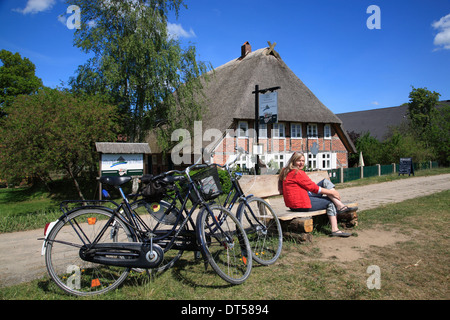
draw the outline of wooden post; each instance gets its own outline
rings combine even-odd
[[[259,141],[259,85],[255,85],[255,123],[256,145],[258,145]],[[256,157],[255,170],[255,174],[258,175],[259,175],[259,154],[257,154]]]

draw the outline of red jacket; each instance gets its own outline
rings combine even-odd
[[[292,169],[288,174],[283,182],[283,194],[284,200],[286,207],[293,208],[311,208],[311,203],[307,191],[315,193],[319,193],[319,186],[310,179],[306,173],[302,170],[298,170]]]

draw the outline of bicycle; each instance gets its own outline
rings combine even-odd
[[[182,171],[173,170],[154,177],[150,180],[173,185],[181,180],[187,182],[187,191],[184,197],[177,193],[177,199],[183,199],[181,210],[170,207],[165,216],[178,218],[171,228],[161,231],[158,226],[151,228],[132,207],[139,208],[139,202],[131,205],[121,186],[131,181],[131,177],[101,177],[100,182],[115,187],[121,195],[122,201],[119,205],[112,200],[94,201],[84,201],[82,206],[70,210],[66,208],[69,203],[78,201],[66,201],[61,204],[62,216],[56,221],[46,227],[43,248],[47,269],[50,276],[61,289],[70,294],[85,296],[104,293],[116,288],[124,282],[132,268],[147,269],[157,269],[163,264],[165,269],[171,267],[184,250],[200,251],[205,260],[221,278],[232,284],[241,284],[249,277],[252,267],[252,257],[250,245],[245,232],[237,218],[226,208],[208,204],[200,185],[189,174],[193,167],[204,168],[208,166],[196,163]],[[165,261],[163,256],[173,248],[179,252]],[[196,199],[191,209],[187,210],[186,205],[188,198]],[[198,207],[196,224],[192,218]],[[114,209],[107,207],[106,203],[113,204]]]
[[[241,148],[236,148],[239,155],[230,158],[222,167],[227,171],[231,181],[232,186],[223,204],[230,212],[238,201],[239,205],[236,211],[236,215],[238,219],[244,227],[251,246],[253,259],[257,262],[263,265],[269,265],[274,263],[280,256],[282,249],[282,243],[283,239],[281,225],[277,216],[270,204],[261,198],[251,195],[253,194],[245,195],[238,181],[242,174],[237,172],[233,172],[231,167],[245,151]]]

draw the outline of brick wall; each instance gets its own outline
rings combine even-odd
[[[272,138],[272,125],[267,125],[267,138],[263,137],[259,137],[259,144],[264,145],[264,151],[268,153],[285,153],[302,152],[306,154],[312,150],[314,143],[317,144],[319,153],[328,152],[335,153],[336,157],[337,167],[348,168],[348,153],[344,145],[331,125],[329,126],[331,133],[329,138],[324,137],[324,124],[317,123],[317,138],[307,138],[307,124],[302,122],[302,138],[291,138],[290,123],[285,123],[285,138]],[[234,154],[236,146],[240,147],[252,154],[253,152],[252,147],[255,141],[252,121],[248,121],[248,126],[249,130],[247,138],[236,137],[235,131],[231,130],[226,136],[218,145],[215,150],[215,156],[214,161],[221,164],[224,164],[228,155]]]

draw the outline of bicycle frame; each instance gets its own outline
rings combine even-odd
[[[83,246],[67,243],[66,244],[80,248],[84,246],[92,248],[96,246],[105,233],[108,228],[113,224],[115,219],[118,219],[128,227],[131,233],[132,240],[138,242],[154,244],[158,244],[159,241],[172,237],[168,244],[164,247],[164,251],[172,250],[177,238],[188,223],[189,223],[195,235],[196,227],[192,219],[192,215],[198,207],[205,207],[213,221],[217,230],[223,231],[217,218],[212,213],[206,201],[204,201],[189,175],[190,166],[184,172],[172,170],[171,173],[182,173],[186,174],[188,181],[188,189],[184,198],[176,187],[175,194],[166,210],[178,209],[177,219],[172,228],[163,236],[158,238],[146,224],[139,214],[132,209],[132,206],[142,200],[138,200],[132,203],[130,203],[122,188],[117,186],[123,202],[119,204],[112,200],[68,200],[61,202],[60,207],[63,214],[58,220],[64,219],[71,213],[82,208],[101,209],[111,212],[111,216],[97,235],[95,239],[91,241],[85,236],[81,227],[75,223],[68,221],[83,244]],[[188,211],[186,206],[191,192],[195,192],[198,200],[192,204],[192,208]],[[50,232],[53,225],[50,225],[45,232],[44,244],[42,252],[44,255],[47,240],[47,236]],[[79,203],[84,205],[71,210],[68,210],[68,203]],[[195,248],[188,248],[184,247],[181,249],[198,251],[201,244],[197,244]],[[109,208],[102,204],[110,203],[114,205],[114,209]],[[181,207],[179,210],[176,205],[177,201],[181,202]],[[225,238],[229,239],[228,235],[224,232]]]
[[[235,159],[224,165],[218,165],[223,168],[227,171],[230,178],[232,185],[232,187],[229,192],[223,204],[223,208],[224,207],[231,211],[235,204],[239,199],[240,204],[237,210],[237,219],[241,219],[240,215],[242,211],[241,208],[247,204],[247,200],[253,197],[253,194],[245,195],[237,179],[236,179],[231,171],[230,166],[235,163],[238,159],[240,155]],[[257,222],[262,228],[266,228],[265,225],[260,222],[256,217],[252,209],[248,207],[250,213],[254,219],[253,221],[257,221]],[[235,192],[230,202],[230,198],[233,192],[234,190]],[[238,150],[242,155],[242,151]],[[247,212],[244,213],[247,215]]]

